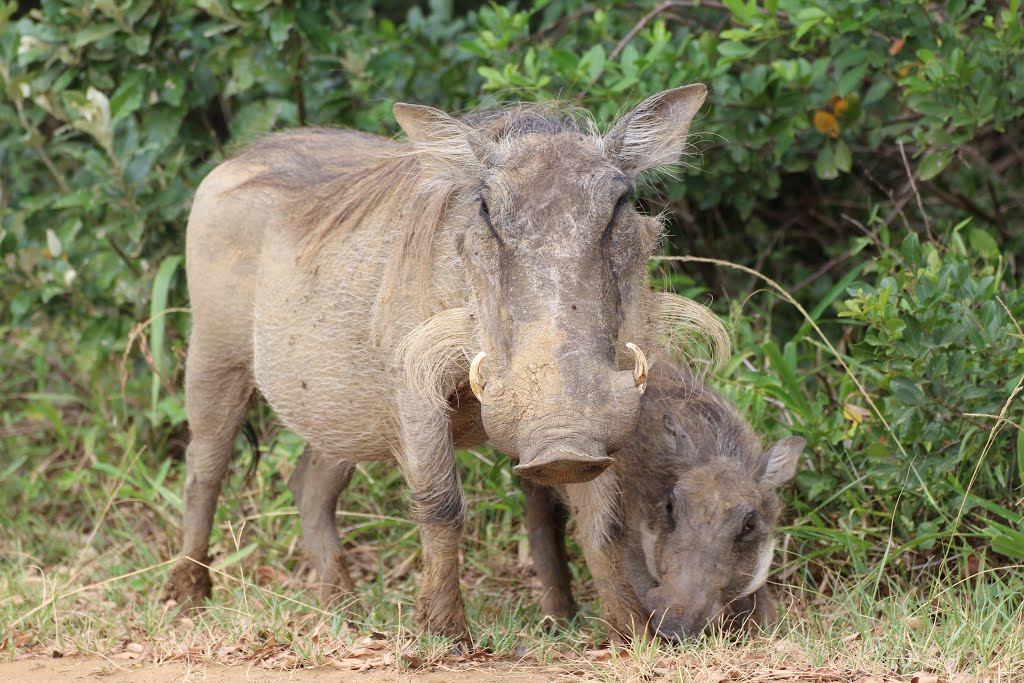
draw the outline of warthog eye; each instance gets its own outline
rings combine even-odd
[[[615,224],[619,214],[622,209],[630,200],[630,194],[628,191],[619,197],[613,209],[613,213],[605,230],[604,237],[607,237]]]
[[[757,524],[757,516],[756,512],[752,511],[745,516],[741,529],[737,537],[738,541],[746,540],[755,531]]]
[[[669,524],[674,524],[674,506],[675,492],[673,491],[669,493],[665,506],[666,518]]]
[[[493,237],[501,244],[501,240],[494,227],[491,220],[489,208],[485,200],[481,196],[480,201],[480,213]]]

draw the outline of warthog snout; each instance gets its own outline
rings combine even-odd
[[[470,373],[470,384],[479,399],[485,428],[492,443],[518,461],[515,473],[543,486],[583,483],[594,479],[614,462],[609,453],[619,448],[632,433],[638,421],[641,396],[646,384],[647,366],[640,349],[630,344],[637,361],[631,370],[587,366],[582,371],[566,363],[533,363],[501,365],[496,359],[481,353],[474,358]]]
[[[613,463],[613,459],[606,454],[604,450],[596,447],[587,451],[564,447],[558,447],[544,452],[529,461],[524,460],[513,469],[518,475],[545,486],[587,482],[595,478]]]
[[[676,581],[651,589],[642,601],[651,613],[651,625],[657,634],[666,640],[679,641],[685,638],[696,637],[721,626],[724,622],[726,611],[722,603],[708,597],[717,595],[717,591],[694,585],[680,585]]]

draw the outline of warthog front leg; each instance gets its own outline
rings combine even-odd
[[[618,511],[619,485],[614,471],[608,470],[588,483],[566,485],[565,490],[575,518],[579,540],[598,592],[605,620],[612,631],[611,635],[616,640],[644,633],[647,627],[647,617],[629,581],[624,561],[624,527]]]
[[[534,571],[542,585],[541,607],[542,613],[561,621],[571,619],[577,612],[572,593],[571,580],[565,546],[565,532],[567,512],[559,500],[554,489],[538,486],[525,479],[520,479],[526,498],[526,510],[529,547]]]
[[[408,411],[402,413],[401,427],[402,445],[398,458],[411,492],[412,514],[420,529],[422,549],[421,582],[418,610],[419,621],[427,631],[469,643],[470,639],[460,587],[460,578],[458,557],[465,519],[465,504],[460,480],[456,469],[449,423],[446,415],[440,411],[426,413],[421,401],[410,402]]]
[[[324,457],[307,445],[294,472],[289,480],[288,485],[295,499],[300,514],[303,547],[312,559],[317,571],[322,601],[326,604],[350,605],[355,601],[354,586],[337,532],[336,513],[339,498],[349,484],[356,465],[350,461]]]

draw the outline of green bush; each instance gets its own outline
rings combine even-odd
[[[655,279],[696,295],[707,290],[737,321],[739,354],[729,390],[762,429],[805,433],[814,447],[813,465],[800,473],[795,500],[806,557],[825,552],[858,568],[882,566],[888,539],[926,551],[953,542],[1020,558],[1019,520],[1011,512],[1020,496],[1022,440],[1011,427],[989,436],[998,416],[1021,374],[1020,338],[995,294],[1020,321],[1023,316],[1017,257],[1024,249],[1021,215],[1024,43],[1019,2],[763,2],[613,4],[554,0],[518,5],[443,2],[333,3],[320,0],[121,0],[0,3],[0,174],[0,280],[4,446],[18,456],[5,471],[5,493],[29,509],[49,510],[63,502],[19,485],[14,473],[37,472],[58,482],[56,494],[79,492],[82,483],[61,462],[98,460],[145,442],[154,461],[181,448],[183,421],[179,382],[189,317],[173,310],[188,305],[179,263],[191,194],[204,174],[239,145],[271,130],[305,124],[344,125],[392,135],[392,102],[407,99],[460,111],[505,100],[561,98],[590,109],[601,123],[655,91],[693,81],[709,82],[712,93],[696,127],[694,153],[676,177],[653,182],[645,207],[671,217],[665,252],[724,258],[770,273],[805,302],[891,428],[887,429],[811,327],[790,306],[743,306],[758,286],[747,274],[703,264],[664,266]],[[955,524],[967,486],[973,486],[965,524]],[[1020,395],[1007,405],[1006,418],[1020,426]],[[128,349],[123,389],[117,368]],[[133,327],[152,317],[153,324],[132,337]],[[822,319],[832,304],[841,316]]]
[[[750,311],[741,313],[741,370],[727,389],[762,428],[771,433],[795,432],[806,436],[813,452],[811,465],[798,473],[794,504],[799,517],[792,531],[802,540],[797,556],[832,555],[832,562],[852,561],[859,572],[873,568],[896,545],[905,558],[946,550],[956,538],[967,539],[966,547],[1024,560],[1024,542],[1019,513],[1012,512],[1024,484],[1024,428],[1019,399],[1024,376],[1024,335],[1016,323],[1024,318],[1024,296],[986,232],[955,227],[946,245],[922,243],[914,232],[896,246],[885,233],[878,241],[879,256],[849,271],[812,315],[837,343],[838,356],[805,324],[783,343],[766,328],[743,321]],[[839,315],[833,319],[820,317],[829,304]]]

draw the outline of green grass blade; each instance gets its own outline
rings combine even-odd
[[[162,377],[166,375],[169,364],[165,354],[166,328],[165,313],[172,279],[182,259],[182,255],[173,255],[164,259],[160,265],[153,283],[150,310],[150,316],[151,320],[149,345],[155,366],[151,387],[151,421],[155,423],[157,419],[156,407],[158,403]]]

